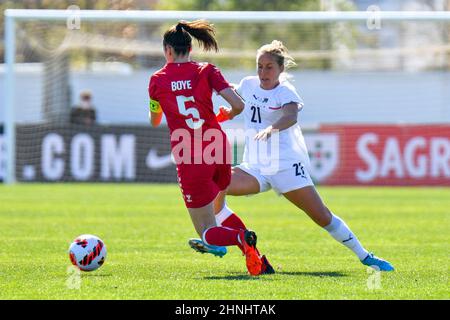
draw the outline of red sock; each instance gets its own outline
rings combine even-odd
[[[204,234],[204,239],[208,244],[218,246],[227,246],[236,245],[240,246],[238,239],[239,230],[233,229],[226,227],[210,227]]]
[[[241,219],[234,213],[222,222],[222,226],[231,228],[236,229],[240,229],[245,230],[247,229],[245,225]]]
[[[247,229],[245,225],[241,219],[234,213],[231,215],[226,219],[222,222],[222,226],[232,228],[238,230],[245,230]],[[238,246],[244,255],[244,252],[245,254],[243,246],[239,243]]]
[[[234,213],[231,215],[226,219],[222,222],[222,226],[231,228],[239,230],[239,229],[244,230],[246,230],[247,229],[244,223],[241,219],[240,219],[241,218]],[[239,247],[243,254],[245,254],[243,246],[239,243],[236,245]],[[258,254],[259,256],[260,254],[257,248],[255,248]]]

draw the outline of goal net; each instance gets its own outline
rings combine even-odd
[[[289,70],[290,80],[306,104],[298,116],[311,158],[310,171],[315,181],[322,184],[429,185],[450,185],[450,15],[446,12],[438,12],[419,19],[420,13],[383,15],[380,11],[353,13],[240,12],[180,13],[166,16],[157,12],[84,12],[72,7],[59,15],[46,11],[9,11],[7,15],[9,23],[5,47],[14,45],[13,63],[2,65],[0,76],[2,95],[0,118],[0,180],[25,182],[176,182],[176,172],[171,158],[167,126],[152,129],[148,122],[148,83],[150,75],[163,66],[162,33],[179,19],[206,18],[215,25],[220,52],[203,54],[194,41],[193,60],[212,62],[219,67],[229,82],[238,83],[243,77],[256,74],[255,57],[257,48],[276,39],[284,43],[298,66]],[[233,163],[241,162],[243,140],[233,137]],[[242,116],[223,126],[228,130],[243,128]],[[215,108],[225,103],[220,97],[213,95]]]

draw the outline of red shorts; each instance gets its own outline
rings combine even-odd
[[[185,203],[187,208],[200,208],[212,202],[216,197],[219,192],[226,189],[230,183],[231,179],[231,164],[179,164],[177,167],[178,180]]]

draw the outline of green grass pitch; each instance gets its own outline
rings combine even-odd
[[[362,188],[320,187],[319,191],[328,206],[345,220],[368,250],[392,262],[396,269],[393,273],[372,273],[346,248],[335,242],[330,236],[284,199],[270,192],[250,197],[228,197],[228,203],[258,235],[259,247],[270,259],[277,274],[254,277],[247,275],[244,259],[237,248],[231,248],[223,259],[193,252],[187,244],[188,238],[196,236],[177,185],[113,184],[29,184],[12,186],[0,186],[0,299],[245,299],[449,299],[449,254],[450,188]],[[74,237],[85,233],[95,234],[104,240],[108,250],[106,262],[98,271],[82,274],[77,286],[72,284],[76,276],[71,272],[67,250]]]

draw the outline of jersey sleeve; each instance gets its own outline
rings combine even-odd
[[[282,90],[280,90],[279,97],[280,105],[283,106],[286,104],[293,102],[298,104],[298,109],[300,110],[304,107],[304,103],[302,99],[298,94],[295,88],[291,85],[286,85],[282,87]]]
[[[151,112],[157,113],[161,113],[162,111],[159,101],[157,97],[157,90],[156,81],[155,77],[152,76],[149,82],[148,92],[150,101],[149,102],[149,108]]]
[[[234,88],[237,93],[242,97],[243,95],[243,91],[245,84],[244,85],[246,78],[242,78],[244,79],[241,79],[240,83]]]
[[[210,65],[210,71],[208,75],[209,83],[212,89],[213,89],[218,93],[224,89],[230,87],[230,84],[226,81],[221,72],[217,67],[211,64]]]

